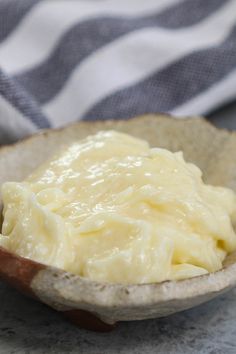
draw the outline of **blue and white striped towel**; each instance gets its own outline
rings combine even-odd
[[[223,104],[236,98],[236,0],[0,0],[0,142],[9,142],[43,128],[58,127],[79,119],[92,119],[125,118],[149,112],[169,112],[177,115],[192,115],[208,113]]]

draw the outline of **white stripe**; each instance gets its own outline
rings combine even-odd
[[[227,103],[236,98],[236,69],[230,73],[222,80],[213,85],[212,87],[190,100],[186,103],[174,109],[170,113],[174,115],[179,116],[197,115],[209,113],[213,109],[215,109],[219,107],[223,104]]]
[[[118,0],[84,1],[77,1],[73,0],[61,1],[50,1],[46,0],[35,6],[25,17],[6,40],[0,45],[0,64],[6,73],[13,74],[20,71],[26,70],[38,64],[47,58],[60,38],[67,30],[80,21],[100,16],[110,15],[117,16],[121,15],[133,17],[138,16],[144,16],[151,13],[160,11],[167,7],[180,1],[181,0]]]
[[[235,21],[236,3],[234,0],[206,20],[190,28],[181,30],[147,29],[136,31],[117,40],[94,53],[78,66],[75,69],[63,88],[54,99],[44,106],[44,110],[54,126],[59,126],[67,122],[71,122],[80,117],[96,103],[108,95],[120,89],[136,83],[151,74],[155,71],[159,70],[178,59],[194,51],[206,48],[213,45],[217,45],[226,38]]]
[[[26,118],[13,106],[2,96],[0,94],[0,128],[2,131],[3,127],[5,131],[9,131],[9,134],[12,138],[17,139],[21,138],[36,131],[36,126]]]

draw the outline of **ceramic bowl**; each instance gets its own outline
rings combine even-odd
[[[127,285],[95,282],[59,269],[32,261],[18,256],[0,248],[0,277],[24,293],[39,300],[57,310],[61,312],[75,323],[84,328],[101,331],[111,330],[118,321],[140,320],[165,316],[195,306],[211,299],[236,285],[236,254],[231,254],[225,261],[223,269],[217,272],[180,281],[169,281],[158,283],[135,285]],[[0,185],[6,181],[21,181],[41,163],[56,152],[59,146],[81,139],[100,130],[115,129],[147,140],[151,145],[166,148],[172,151],[183,150],[185,159],[196,164],[202,169],[205,182],[215,185],[227,186],[236,191],[236,134],[215,128],[204,120],[200,118],[182,119],[178,120],[162,115],[148,115],[125,121],[115,121],[81,122],[59,130],[48,130],[12,145],[1,147],[0,152]]]

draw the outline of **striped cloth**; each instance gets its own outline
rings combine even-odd
[[[59,127],[76,120],[122,118],[150,112],[170,112],[177,116],[186,115],[206,114],[223,104],[236,98],[236,0],[0,0],[0,143],[10,142],[44,128]]]

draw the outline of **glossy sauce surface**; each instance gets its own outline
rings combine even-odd
[[[39,262],[56,266],[77,274],[100,281],[127,283],[139,283],[158,282],[169,279],[182,279],[215,271],[221,268],[226,254],[236,249],[236,236],[232,226],[236,213],[236,198],[234,192],[226,188],[209,186],[203,183],[200,170],[194,165],[185,162],[182,153],[173,153],[167,150],[156,148],[150,148],[146,142],[118,132],[109,131],[99,133],[63,149],[52,159],[43,165],[23,182],[6,182],[1,189],[4,205],[4,219],[0,244],[11,251]]]

